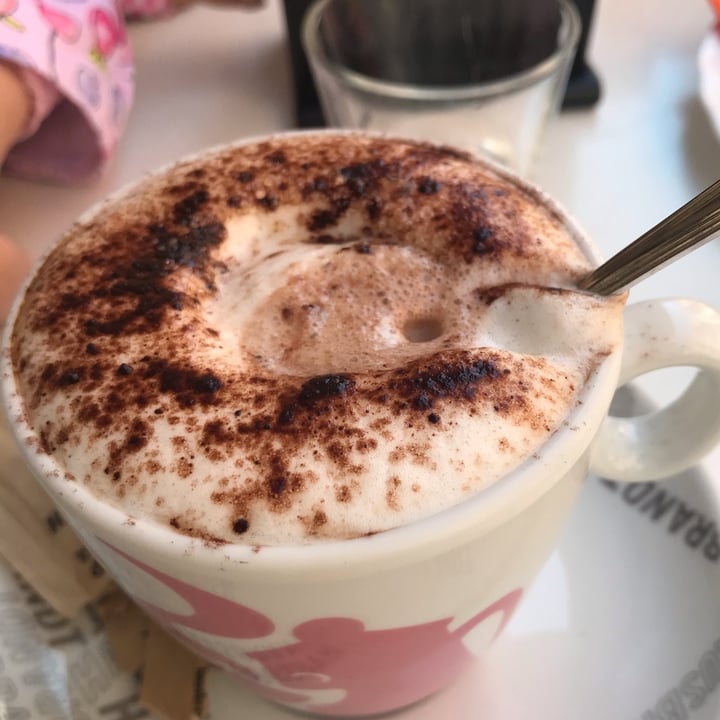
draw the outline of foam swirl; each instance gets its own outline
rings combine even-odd
[[[148,518],[211,543],[283,544],[359,536],[406,524],[464,500],[530,458],[573,410],[588,379],[620,342],[623,298],[604,300],[572,289],[591,264],[574,230],[558,211],[533,190],[463,154],[427,144],[356,136],[321,135],[283,138],[220,151],[147,180],[70,230],[53,250],[31,282],[13,329],[12,359],[29,422],[71,481],[81,483],[131,516]]]

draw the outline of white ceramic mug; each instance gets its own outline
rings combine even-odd
[[[368,537],[300,546],[254,548],[238,544],[213,548],[142,519],[129,525],[126,514],[99,500],[79,484],[67,482],[51,457],[43,453],[26,419],[10,365],[7,331],[2,358],[2,388],[11,424],[30,467],[105,567],[158,622],[200,654],[268,698],[308,712],[337,716],[367,715],[389,711],[415,702],[447,685],[498,636],[552,550],[589,468],[607,477],[628,481],[650,480],[680,471],[698,461],[720,438],[720,314],[716,310],[688,299],[645,302],[627,309],[624,360],[617,351],[606,358],[583,392],[582,401],[538,453],[511,473],[467,501],[424,520]],[[680,364],[700,367],[698,377],[671,407],[642,418],[606,419],[616,386],[649,370]],[[11,329],[19,301],[7,325]]]

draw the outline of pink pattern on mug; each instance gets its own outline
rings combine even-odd
[[[136,600],[156,620],[174,629],[173,634],[182,642],[267,698],[300,706],[316,713],[332,715],[370,715],[405,706],[444,688],[475,659],[463,642],[465,635],[498,613],[501,619],[492,639],[500,634],[511,617],[522,595],[522,589],[513,590],[491,604],[455,630],[449,630],[454,618],[449,617],[426,623],[369,631],[361,620],[344,617],[314,618],[296,625],[291,632],[297,642],[243,653],[258,671],[183,635],[182,628],[200,631],[223,638],[255,639],[271,635],[275,629],[273,621],[262,613],[184,582],[157,570],[117,549],[111,549],[179,595],[193,608],[193,614],[184,615],[164,610],[144,600]]]
[[[445,618],[434,622],[382,630],[367,630],[361,621],[348,618],[328,618],[311,620],[294,628],[293,634],[299,642],[284,647],[249,653],[250,657],[260,661],[284,687],[299,690],[317,690],[329,687],[339,687],[345,691],[345,697],[339,702],[320,707],[314,706],[312,711],[333,715],[372,715],[410,704],[447,686],[471,663],[474,657],[464,645],[463,639],[467,633],[498,612],[502,616],[496,635],[500,633],[510,618],[521,596],[521,590],[517,588],[489,606],[454,631],[449,630],[452,618]]]
[[[179,626],[225,638],[246,639],[260,638],[271,634],[275,628],[273,622],[262,614],[244,606],[204,590],[159,571],[112,546],[106,545],[115,552],[159,581],[169,589],[184,599],[195,610],[191,616],[165,610],[139,598],[134,599],[147,613],[161,624]]]

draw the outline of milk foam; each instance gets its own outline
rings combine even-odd
[[[81,483],[134,518],[146,518],[211,543],[290,544],[366,535],[409,523],[458,503],[491,484],[537,452],[574,409],[590,376],[621,343],[623,298],[604,299],[572,289],[591,264],[570,225],[532,190],[461,154],[421,143],[318,135],[231,149],[178,166],[103,207],[94,218],[73,228],[54,249],[32,281],[14,327],[12,357],[28,420],[45,451],[54,455],[69,481]]]

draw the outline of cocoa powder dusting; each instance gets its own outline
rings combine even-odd
[[[546,247],[537,244],[537,229],[524,220],[523,208],[538,199],[488,171],[474,181],[467,168],[474,162],[463,153],[422,143],[403,143],[377,138],[371,141],[299,143],[276,141],[222,151],[202,162],[181,163],[164,177],[149,181],[118,203],[110,203],[89,222],[77,224],[32,282],[14,330],[13,361],[19,369],[29,416],[51,406],[60,414],[36,429],[43,452],[54,453],[62,446],[79,447],[85,440],[98,454],[96,464],[117,496],[137,499],[144,495],[170,528],[213,545],[251,537],[261,512],[300,522],[311,537],[339,534],[333,512],[361,499],[379,452],[384,459],[398,429],[407,434],[390,461],[433,468],[430,438],[453,432],[453,419],[487,411],[529,428],[542,428],[549,422],[529,397],[528,370],[541,376],[549,366],[540,358],[525,361],[491,348],[460,349],[428,343],[422,354],[362,372],[272,373],[272,360],[250,354],[235,362],[241,343],[208,316],[232,270],[226,254],[228,220],[246,214],[279,219],[284,208],[303,207],[301,243],[314,252],[342,252],[355,263],[358,284],[366,277],[367,264],[398,243],[397,228],[408,235],[423,258],[446,267],[523,261],[530,269],[545,259]],[[148,489],[163,473],[174,478],[173,493],[195,499],[206,493],[223,527],[205,525],[204,515],[176,512],[169,492]],[[325,308],[314,298],[301,305],[279,304],[273,314],[279,328],[324,317]],[[403,510],[401,470],[377,479],[388,509]],[[473,301],[488,307],[513,285],[477,289]],[[322,502],[299,511],[306,491],[326,487]],[[30,337],[48,338],[43,354],[31,347]],[[223,463],[222,481],[203,469]],[[554,403],[562,390],[548,386],[544,391]],[[351,220],[356,226],[350,236],[342,224]],[[340,282],[325,291],[342,293]],[[561,222],[550,212],[548,226]]]

